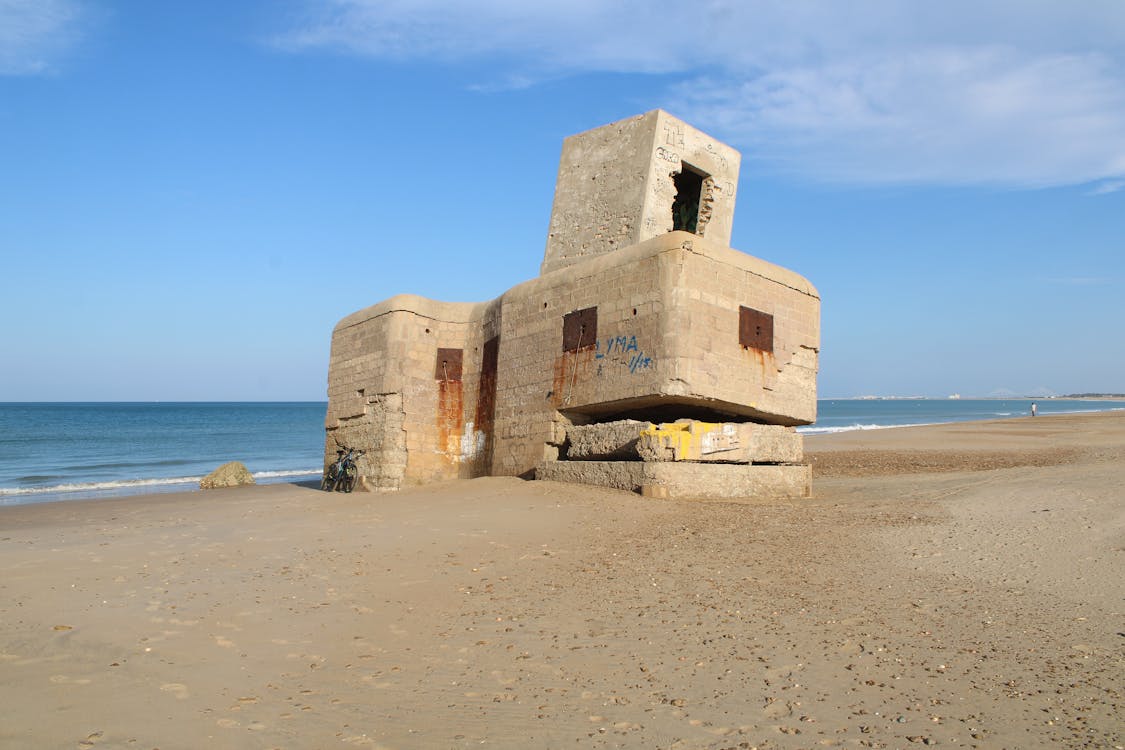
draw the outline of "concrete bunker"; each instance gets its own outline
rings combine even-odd
[[[541,274],[488,302],[456,305],[404,294],[348,316],[333,331],[326,430],[326,461],[341,442],[370,451],[361,466],[362,489],[383,490],[459,477],[506,475],[584,482],[641,492],[654,497],[802,497],[810,493],[810,473],[795,426],[815,421],[820,297],[801,275],[729,248],[740,157],[736,151],[660,110],[565,138]]]

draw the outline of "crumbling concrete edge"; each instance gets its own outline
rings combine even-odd
[[[639,493],[646,497],[675,500],[707,500],[748,503],[767,501],[805,499],[811,497],[811,466],[806,464],[769,465],[765,464],[716,464],[683,462],[671,463],[657,463],[633,461],[544,461],[537,466],[535,476],[539,480],[587,484]]]

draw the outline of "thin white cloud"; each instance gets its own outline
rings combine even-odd
[[[58,58],[68,50],[79,36],[75,26],[82,15],[79,5],[71,0],[0,0],[0,75],[35,75],[50,71]]]
[[[949,184],[984,183],[1030,187],[1079,183],[1125,174],[1125,76],[1100,55],[1057,55],[1032,58],[1004,48],[966,50],[929,48],[879,60],[855,59],[825,65],[779,69],[745,79],[695,80],[676,87],[689,112],[739,140],[755,157],[797,174],[815,173],[820,179],[845,181]]]
[[[702,0],[688,13],[670,0],[603,2],[596,0],[482,0],[307,0],[305,21],[277,41],[290,50],[324,49],[378,59],[438,63],[482,62],[497,66],[494,80],[473,83],[483,91],[583,72],[675,74],[660,105],[691,120],[747,151],[757,165],[817,180],[880,183],[973,184],[1032,187],[1117,180],[1125,176],[1125,3],[1113,0],[1060,3],[1049,0],[943,1],[885,0],[774,3],[763,0]]]
[[[1108,180],[1095,186],[1088,194],[1098,196],[1113,193],[1125,188],[1125,180]]]
[[[474,59],[504,59],[523,71],[516,77],[520,80],[539,75],[550,77],[562,72],[595,71],[667,72],[682,69],[683,62],[652,46],[635,44],[632,31],[616,41],[609,31],[644,23],[649,5],[639,2],[604,3],[597,0],[546,0],[531,2],[508,0],[479,0],[469,3],[452,0],[312,0],[306,3],[305,22],[298,28],[279,36],[276,41],[288,49],[326,48],[357,55],[392,60],[423,60],[433,62],[458,62]]]

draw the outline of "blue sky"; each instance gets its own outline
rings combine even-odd
[[[402,291],[455,302],[486,300],[537,274],[544,246],[561,140],[571,134],[660,106],[744,153],[732,246],[803,273],[822,294],[821,397],[873,394],[993,395],[1125,390],[1125,2],[746,2],[702,0],[688,16],[673,2],[371,0],[157,3],[98,0],[0,0],[0,400],[323,400],[330,334],[339,317]]]

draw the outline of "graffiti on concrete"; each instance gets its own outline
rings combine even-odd
[[[595,359],[611,361],[625,366],[631,374],[651,367],[655,364],[653,358],[645,354],[641,349],[635,335],[615,336],[597,340],[595,346]],[[605,370],[603,362],[598,361],[598,375],[604,374]]]

